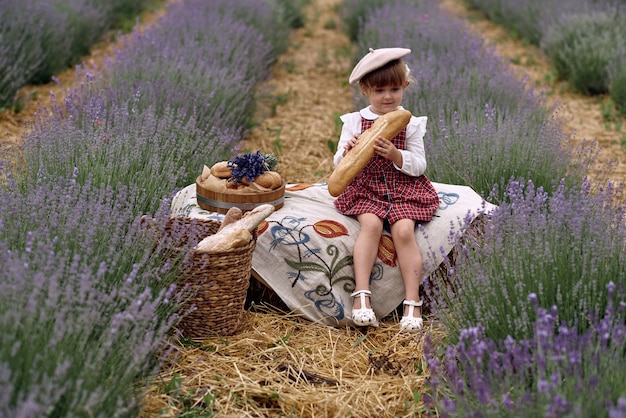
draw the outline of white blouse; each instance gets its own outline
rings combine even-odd
[[[412,116],[407,126],[406,135],[406,150],[399,150],[402,154],[403,167],[397,167],[394,162],[394,167],[400,171],[408,175],[417,177],[421,175],[426,171],[427,165],[423,139],[426,131],[427,117],[423,116],[418,117]],[[334,156],[334,165],[337,166],[342,159],[345,146],[355,133],[361,133],[361,116],[368,120],[375,120],[380,116],[371,111],[369,106],[358,111],[342,115],[340,118],[343,123],[342,129],[336,153]],[[397,109],[404,109],[400,105]]]

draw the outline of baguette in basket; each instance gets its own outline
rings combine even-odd
[[[370,128],[363,132],[359,138],[358,142],[345,156],[337,166],[329,178],[328,183],[328,189],[330,194],[335,197],[340,195],[372,158],[374,154],[374,149],[375,139],[380,136],[389,139],[395,137],[410,121],[412,114],[408,110],[398,109],[381,116],[377,118]]]
[[[252,233],[256,230],[260,223],[273,213],[275,209],[273,205],[267,204],[262,204],[250,211],[242,214],[240,210],[236,208],[231,208],[227,214],[221,227],[218,232],[205,238],[198,243],[196,247],[196,252],[201,253],[212,253],[225,251],[248,244],[252,238]]]

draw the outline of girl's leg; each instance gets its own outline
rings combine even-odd
[[[422,259],[420,251],[415,238],[415,220],[409,219],[402,219],[391,225],[391,232],[405,289],[405,300],[418,302],[420,299],[419,292],[422,276]],[[413,309],[413,316],[417,317],[421,316],[420,309]],[[404,305],[404,316],[408,315],[409,309],[409,305]]]
[[[378,248],[383,228],[383,220],[374,214],[366,213],[357,216],[360,226],[360,231],[355,242],[353,253],[355,280],[355,291],[364,290],[369,290],[370,278],[371,274],[376,258],[378,252]],[[359,298],[355,298],[353,307],[354,309],[367,308],[371,307],[369,300],[366,300],[366,306],[361,306]]]

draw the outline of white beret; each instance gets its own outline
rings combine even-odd
[[[384,48],[374,49],[370,48],[369,53],[362,58],[355,66],[349,78],[349,83],[352,84],[359,81],[367,74],[381,67],[394,60],[399,59],[411,53],[411,49],[401,48]]]

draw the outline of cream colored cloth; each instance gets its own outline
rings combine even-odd
[[[286,187],[284,206],[269,216],[260,226],[252,264],[253,274],[274,291],[289,308],[311,320],[334,326],[352,325],[351,316],[352,301],[349,295],[354,290],[354,279],[352,262],[352,249],[359,230],[359,223],[354,217],[344,216],[337,212],[325,183],[310,184],[291,184]],[[416,229],[415,234],[424,262],[423,275],[428,276],[435,271],[452,248],[453,244],[451,237],[459,233],[464,219],[468,216],[472,218],[489,212],[496,207],[485,201],[469,187],[432,182],[440,197],[441,204],[432,221]],[[393,245],[389,232],[385,231],[379,245],[379,250],[371,278],[372,306],[379,319],[386,316],[402,303],[404,296],[404,288]],[[172,216],[180,216],[222,220],[224,215],[204,210],[196,204],[195,183],[178,192],[172,203]]]

